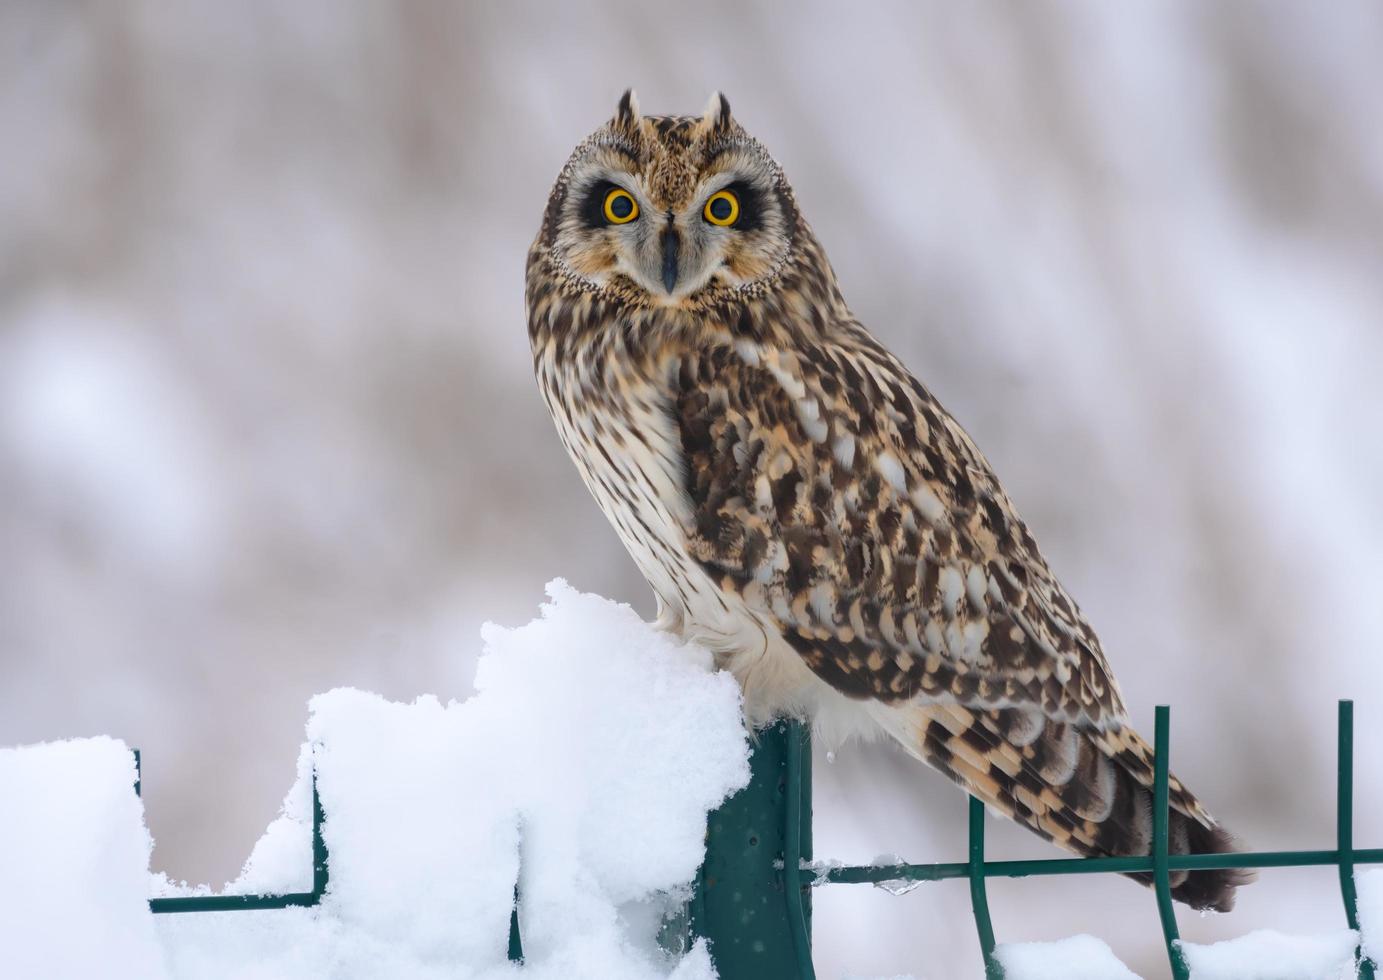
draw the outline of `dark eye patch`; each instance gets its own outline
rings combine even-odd
[[[721,189],[731,192],[739,200],[739,217],[732,227],[738,231],[753,231],[762,227],[763,207],[763,194],[754,186],[744,181],[735,181]]]
[[[582,201],[580,212],[582,219],[589,228],[603,228],[611,226],[604,213],[604,202],[610,191],[617,189],[626,189],[622,185],[607,180],[595,182],[587,191]]]

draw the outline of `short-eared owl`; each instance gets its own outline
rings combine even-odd
[[[750,722],[784,713],[808,717],[827,738],[880,729],[977,796],[1045,838],[1082,855],[1147,854],[1151,830],[1152,752],[1131,727],[1096,634],[1057,580],[979,448],[922,384],[854,318],[777,162],[733,119],[726,98],[715,94],[701,117],[643,116],[627,92],[611,120],[578,146],[558,176],[527,263],[527,314],[537,380],[564,443],[583,478],[656,594],[661,625],[710,648],[741,683]],[[1172,849],[1179,854],[1228,851],[1232,840],[1191,793],[1172,780]],[[1174,874],[1174,896],[1197,908],[1229,909],[1242,875],[1225,870]]]

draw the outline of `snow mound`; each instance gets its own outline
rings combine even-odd
[[[1354,954],[1359,935],[1352,930],[1345,929],[1334,932],[1306,935],[1291,935],[1269,930],[1259,930],[1237,938],[1208,945],[1180,943],[1193,980],[1355,980]]]
[[[1366,871],[1357,871],[1355,877],[1363,954],[1376,963],[1383,964],[1383,867]]]
[[[112,962],[130,976],[156,980],[166,976],[146,898],[148,861],[152,844],[134,788],[136,774],[131,751],[121,741],[99,737],[0,750],[0,923],[0,978],[72,978],[109,976]]]
[[[148,846],[126,756],[123,824],[114,820],[115,801],[85,804],[82,820],[51,843],[55,852],[79,838],[90,852],[123,852],[128,881],[98,886],[87,873],[81,884],[119,912],[132,937],[146,936],[145,958],[102,956],[102,969],[73,976],[159,978],[159,942],[171,976],[180,980],[409,977],[424,980],[653,980],[713,980],[715,973],[704,942],[677,956],[663,952],[654,941],[665,912],[678,906],[704,855],[705,813],[748,782],[747,742],[737,685],[728,674],[713,672],[709,653],[674,641],[641,621],[629,607],[578,592],[557,580],[539,619],[515,630],[486,625],[474,697],[445,705],[429,695],[405,705],[355,690],[339,689],[314,698],[296,783],[229,892],[309,891],[311,887],[311,770],[315,758],[331,884],[318,908],[162,915],[151,926],[146,904]],[[518,968],[507,961],[508,927],[517,883],[525,964]],[[28,889],[55,892],[46,875],[71,857],[44,856]],[[72,920],[50,904],[46,921],[53,938],[73,936]],[[27,802],[22,833],[42,839],[49,829]],[[153,888],[164,895],[187,891],[157,875]],[[30,759],[28,764],[45,786],[51,764]],[[20,955],[47,956],[19,933]],[[0,976],[61,975],[0,969]]]
[[[1004,970],[1005,980],[1142,980],[1124,965],[1104,942],[1089,935],[1082,934],[1055,941],[1001,944],[996,947],[995,955]]]

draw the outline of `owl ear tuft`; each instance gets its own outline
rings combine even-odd
[[[615,127],[630,130],[637,128],[641,118],[637,97],[633,89],[629,88],[625,90],[619,101],[615,115],[612,122]]]
[[[709,134],[714,135],[720,134],[728,130],[732,123],[730,106],[727,98],[721,92],[713,92],[703,112],[702,124]]]

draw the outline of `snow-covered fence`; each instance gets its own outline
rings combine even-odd
[[[218,892],[148,873],[152,841],[144,822],[139,773],[129,747],[104,737],[0,749],[0,978],[10,980],[241,980],[249,977],[444,980],[713,980],[715,972],[704,940],[673,956],[655,942],[683,910],[705,853],[707,814],[749,780],[748,745],[737,686],[704,649],[679,643],[643,622],[630,608],[553,583],[539,619],[515,629],[486,626],[472,695],[446,704],[429,695],[404,704],[345,688],[314,697],[294,784],[237,878]],[[523,969],[508,961],[516,883],[523,945]],[[152,796],[159,778],[157,752],[143,757],[143,796]]]
[[[322,900],[329,883],[328,853],[323,834],[324,814],[318,790],[314,765],[311,775],[311,807],[312,889],[306,892],[286,892],[266,894],[216,894],[156,897],[149,900],[150,911],[156,914],[248,910],[267,910],[294,907],[314,907]],[[136,776],[135,793],[142,797],[142,764],[140,751],[136,748],[133,752]]]
[[[658,938],[670,952],[683,953],[703,937],[713,945],[719,977],[777,978],[811,975],[809,926],[810,911],[811,805],[810,739],[806,729],[796,722],[784,721],[762,731],[750,759],[750,783],[708,816],[706,858],[697,873],[692,896],[682,911],[663,925]],[[151,898],[148,905],[154,914],[272,910],[319,905],[330,883],[330,859],[323,832],[325,818],[313,765],[310,776],[311,804],[312,890],[258,894],[194,894]],[[510,961],[523,962],[523,948],[518,915],[521,897],[517,892],[509,921],[508,952]],[[133,751],[138,795],[142,779],[140,751]],[[789,895],[799,896],[799,901],[784,901]]]
[[[1337,866],[1347,925],[1357,932],[1360,926],[1354,872],[1356,864],[1383,863],[1383,849],[1355,849],[1352,840],[1353,702],[1341,701],[1338,714],[1337,845],[1335,849],[1199,855],[1168,854],[1167,797],[1169,710],[1164,705],[1156,710],[1155,741],[1154,843],[1150,855],[1134,857],[991,861],[985,860],[985,811],[978,799],[969,800],[969,856],[967,862],[854,866],[811,863],[810,738],[803,725],[784,721],[760,732],[750,760],[750,783],[708,815],[706,856],[683,914],[664,924],[659,940],[673,952],[685,952],[698,938],[707,940],[721,980],[785,980],[814,977],[810,947],[811,888],[831,883],[915,883],[967,877],[987,977],[997,980],[1005,975],[987,905],[987,878],[1069,874],[1151,872],[1173,977],[1184,980],[1192,975],[1181,945],[1169,889],[1169,873],[1180,869]],[[154,912],[213,911],[278,908],[318,903],[328,884],[328,861],[321,831],[323,814],[313,780],[313,891],[275,895],[201,896],[152,899]],[[509,954],[517,962],[523,958],[516,899],[510,919]],[[1357,975],[1363,980],[1374,977],[1372,962],[1356,952]]]
[[[473,697],[444,705],[429,696],[404,705],[358,691],[338,690],[314,698],[296,783],[239,877],[219,895],[156,878],[151,900],[138,758],[116,740],[101,737],[0,751],[0,977],[212,980],[252,976],[496,980],[522,975],[530,980],[782,980],[811,976],[811,891],[829,884],[872,882],[899,889],[946,878],[967,878],[987,977],[1017,980],[1133,977],[1100,942],[1085,936],[1050,944],[996,945],[986,894],[988,878],[1143,871],[1152,875],[1173,974],[1179,980],[1371,976],[1383,948],[1383,869],[1354,877],[1355,864],[1383,863],[1383,851],[1353,845],[1353,719],[1351,702],[1340,703],[1337,840],[1330,850],[1180,856],[1167,853],[1168,709],[1156,711],[1155,839],[1150,855],[1118,858],[986,861],[984,809],[971,799],[968,856],[962,863],[849,866],[812,861],[810,741],[804,726],[785,720],[746,739],[736,684],[700,649],[679,644],[641,622],[632,610],[554,582],[540,619],[518,629],[487,628]],[[1179,944],[1168,884],[1175,869],[1336,866],[1348,929],[1304,943],[1265,933],[1205,947]],[[1282,972],[1286,961],[1326,964]]]

